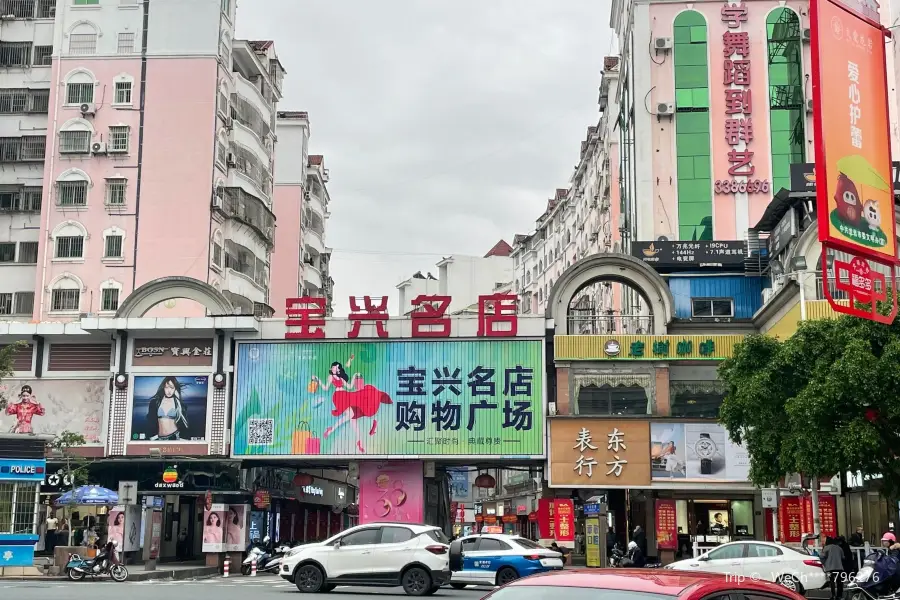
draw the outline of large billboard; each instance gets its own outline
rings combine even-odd
[[[288,342],[244,343],[238,344],[232,454],[237,457],[344,456],[348,457],[469,456],[544,457],[543,341],[538,340],[440,341],[330,342]]]
[[[105,379],[66,380],[42,379],[4,379],[0,386],[0,432],[45,435],[57,435],[66,430],[84,436],[87,445],[98,445],[103,443],[103,417],[106,400],[109,396],[109,381]]]
[[[208,375],[180,375],[142,375],[134,377],[131,423],[131,440],[135,442],[174,443],[189,441],[203,442],[206,438],[208,400],[209,396]]]
[[[653,481],[721,481],[744,482],[749,481],[749,454],[743,446],[731,442],[725,429],[720,425],[713,423],[652,422],[650,426],[651,448],[651,472]]]
[[[830,0],[819,0],[810,4],[813,35],[813,81],[816,152],[817,204],[820,241],[851,253],[893,263],[897,252],[887,87],[885,37],[882,27],[868,16],[852,10],[847,4]]]

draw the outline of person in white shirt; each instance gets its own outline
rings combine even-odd
[[[56,545],[57,545],[57,537],[58,519],[51,513],[47,518],[45,522],[46,526],[45,543],[45,547],[52,556]]]

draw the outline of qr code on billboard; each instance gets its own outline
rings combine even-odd
[[[274,441],[274,419],[248,419],[248,437],[250,445],[271,445]]]

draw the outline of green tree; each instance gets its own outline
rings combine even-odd
[[[72,490],[88,481],[88,468],[92,461],[88,461],[72,452],[73,448],[84,445],[86,441],[82,435],[66,430],[57,435],[48,445],[53,455],[59,456],[65,460],[66,466],[64,474],[68,479],[69,484],[67,487]],[[69,530],[69,538],[67,544],[71,547],[74,530],[70,523]],[[70,507],[65,508],[67,522],[70,520]]]
[[[782,341],[763,336],[751,336],[737,346],[733,357],[723,362],[719,369],[720,378],[726,383],[727,394],[719,417],[733,441],[744,443],[750,455],[750,478],[757,486],[771,485],[786,473],[798,472],[810,477],[824,477],[851,471],[882,475],[885,493],[894,497],[900,490],[900,462],[895,459],[900,445],[900,333],[900,325],[896,319],[891,325],[846,316],[835,319],[802,322],[794,336]]]
[[[25,342],[20,341],[18,342],[0,347],[0,380],[8,377],[13,374],[14,359],[19,348],[26,346]],[[0,391],[0,411],[5,411],[8,404],[8,398]]]

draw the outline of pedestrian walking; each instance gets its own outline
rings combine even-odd
[[[834,538],[828,537],[826,540],[826,544],[820,555],[824,569],[828,575],[830,587],[831,600],[839,600],[843,595],[843,583],[846,576],[844,570],[843,551]]]

